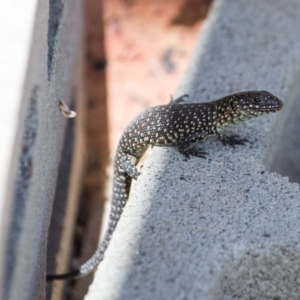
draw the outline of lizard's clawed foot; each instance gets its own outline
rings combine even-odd
[[[199,148],[197,149],[193,148],[190,148],[186,149],[182,150],[184,151],[179,151],[188,159],[191,157],[189,156],[193,156],[200,157],[206,159],[207,153],[207,152]]]
[[[248,142],[248,139],[243,139],[241,138],[237,135],[233,135],[231,136],[224,136],[220,137],[219,135],[219,139],[223,144],[224,145],[228,145],[233,147],[234,149],[235,147],[235,145],[245,145],[246,142]]]

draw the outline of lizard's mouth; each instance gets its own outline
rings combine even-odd
[[[281,108],[282,107],[274,107],[270,108],[266,108],[258,111],[261,111],[265,113],[271,112],[270,113],[279,111]]]
[[[248,111],[249,115],[256,116],[268,114],[277,112],[281,109],[283,105],[279,106],[273,107],[275,106],[262,108],[253,109],[249,109]]]
[[[267,110],[270,110],[271,112],[275,112],[280,110],[283,106],[283,101],[277,98],[277,102],[274,106],[274,104],[269,106],[268,108],[267,106]]]
[[[279,111],[283,107],[283,103],[282,101],[278,99],[278,102],[276,104],[260,106],[260,107],[252,109],[252,112],[260,113],[264,114],[271,113]]]

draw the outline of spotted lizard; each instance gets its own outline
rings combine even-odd
[[[247,141],[236,136],[227,137],[223,134],[228,128],[243,121],[259,116],[279,111],[283,106],[283,102],[273,95],[265,91],[248,91],[229,95],[216,101],[205,103],[186,103],[184,100],[185,95],[172,102],[168,105],[163,105],[149,108],[139,115],[127,126],[120,139],[114,161],[113,169],[114,173],[111,210],[110,212],[108,228],[104,237],[98,248],[92,257],[77,269],[69,273],[53,275],[48,275],[46,280],[75,278],[82,277],[94,271],[98,264],[103,260],[105,251],[107,247],[120,218],[129,196],[129,191],[132,179],[137,180],[140,173],[137,169],[136,165],[141,157],[149,146],[176,146],[181,154],[187,157],[194,156],[205,157],[206,153],[203,150],[190,147],[194,143],[199,142],[213,135],[217,135],[222,142],[233,146],[236,144],[243,144]]]

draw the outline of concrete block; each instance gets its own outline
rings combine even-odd
[[[142,175],[138,178],[119,224],[93,282],[85,299],[175,299],[299,299],[300,291],[300,229],[300,196],[298,183],[290,182],[288,178],[272,172],[276,165],[285,165],[285,157],[278,137],[284,136],[287,145],[299,136],[288,135],[297,130],[284,131],[287,123],[294,124],[291,128],[297,128],[298,119],[296,112],[289,119],[287,111],[278,114],[266,116],[248,121],[233,128],[231,132],[249,139],[249,144],[235,148],[225,147],[215,139],[208,140],[200,145],[209,153],[208,159],[192,158],[187,161],[173,148],[154,148],[147,157],[142,170]],[[288,1],[283,0],[249,1],[216,0],[212,8],[187,71],[176,94],[190,94],[190,102],[203,102],[215,100],[230,93],[248,90],[266,90],[286,100],[286,107],[299,107],[300,19],[300,2],[295,0]],[[296,161],[297,150],[290,149],[289,155]],[[289,168],[285,168],[284,176],[289,176]],[[300,170],[295,164],[292,168]],[[279,152],[281,161],[277,161]]]
[[[75,66],[79,45],[81,19],[80,0],[76,1],[4,1],[0,6],[1,26],[6,32],[1,39],[4,46],[0,50],[0,59],[5,58],[0,70],[3,104],[0,135],[3,142],[1,149],[0,167],[4,167],[0,177],[1,249],[1,299],[45,299],[47,238],[58,171],[64,137],[66,120],[62,115],[58,107],[59,98],[67,103],[71,100],[74,83]]]

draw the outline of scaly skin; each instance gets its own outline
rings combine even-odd
[[[82,277],[92,272],[104,258],[104,254],[113,233],[116,227],[128,199],[131,180],[138,178],[139,173],[135,166],[140,158],[149,146],[176,146],[181,153],[188,158],[191,155],[201,157],[205,157],[206,153],[201,150],[195,150],[190,147],[193,143],[198,142],[211,136],[217,135],[223,143],[232,145],[239,144],[243,144],[247,140],[236,137],[227,137],[223,136],[223,132],[230,127],[248,119],[278,111],[282,108],[283,104],[281,100],[269,93],[264,91],[248,91],[227,96],[217,101],[206,103],[190,104],[186,103],[178,104],[183,101],[184,96],[174,101],[169,105],[158,106],[149,108],[134,119],[128,126],[123,133],[119,143],[114,162],[114,177],[113,184],[112,203],[108,228],[104,238],[99,247],[91,258],[78,269],[70,273],[57,275],[48,275],[46,280],[74,278]]]

